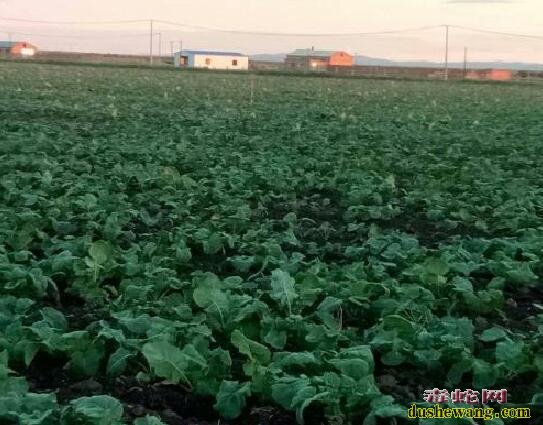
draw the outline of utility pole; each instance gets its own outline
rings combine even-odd
[[[170,41],[170,46],[171,58],[171,62],[175,67],[175,62],[174,45],[174,41]]]
[[[11,44],[12,40],[12,33],[10,32],[8,32],[8,40]]]
[[[158,32],[158,47],[159,65],[162,61],[162,36],[161,32]]]
[[[444,77],[446,81],[448,80],[449,68],[448,60],[449,58],[449,25],[445,25],[446,31],[445,50],[445,73]]]
[[[153,64],[153,20],[150,20],[150,55],[149,57],[151,67]]]
[[[463,77],[466,78],[467,74],[467,64],[468,52],[468,48],[466,47],[464,47],[464,53],[463,70]]]

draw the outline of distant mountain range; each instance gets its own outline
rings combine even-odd
[[[359,55],[354,58],[357,65],[375,66],[410,67],[425,67],[438,68],[443,67],[443,63],[432,62],[428,61],[396,61],[387,59],[370,57]],[[491,61],[487,62],[469,62],[468,67],[472,69],[478,69],[493,68],[519,70],[528,70],[543,71],[543,64],[515,62],[510,62]],[[286,56],[283,52],[276,54],[257,54],[249,56],[252,60],[272,62],[283,62]],[[453,62],[449,64],[451,68],[462,68],[464,63],[458,62]]]

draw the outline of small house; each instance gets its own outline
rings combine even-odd
[[[27,42],[21,41],[0,41],[0,55],[8,56],[21,57],[30,57],[35,55],[38,51],[37,47]]]
[[[330,66],[339,67],[352,67],[354,64],[354,57],[347,52],[341,51],[316,50],[313,48],[309,49],[298,49],[286,56],[285,63],[288,68],[299,69],[312,69],[316,70],[321,69],[325,69]]]
[[[472,70],[467,73],[466,78],[473,80],[480,80],[503,81],[509,81],[513,79],[514,74],[512,70],[504,69],[482,69],[478,70]]]
[[[174,54],[174,66],[179,67],[199,68],[210,69],[233,70],[248,70],[249,66],[249,57],[240,53],[226,52],[206,51],[184,50]]]

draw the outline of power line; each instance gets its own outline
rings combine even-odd
[[[340,37],[391,34],[429,30],[448,26],[444,24],[394,30],[373,31],[365,32],[331,33],[305,33],[271,32],[224,29],[186,23],[163,20],[155,20],[155,22],[179,27],[215,32],[235,34],[271,36],[306,37]],[[28,23],[52,25],[100,25],[148,23],[149,19],[91,21],[59,21],[39,20],[5,17],[0,17],[0,21],[23,23]],[[483,33],[515,37],[531,38],[536,39],[543,39],[543,35],[537,35],[520,33],[489,30],[459,25],[448,25],[452,28],[454,28]]]
[[[112,24],[120,24],[139,23],[148,22],[148,20],[129,20],[107,21],[56,21],[34,20],[14,18],[0,17],[0,21],[24,23],[48,24],[55,25],[89,25]]]
[[[420,31],[436,29],[444,26],[442,25],[437,25],[406,29],[368,32],[336,33],[298,33],[276,32],[265,32],[242,30],[236,30],[222,29],[198,25],[161,20],[154,20],[157,22],[168,25],[199,30],[224,33],[246,35],[275,36],[300,37],[346,37],[370,35],[376,35],[400,33]]]
[[[451,27],[475,32],[491,34],[507,36],[516,37],[530,38],[537,39],[543,39],[543,35],[534,35],[517,33],[505,32],[489,30],[480,29],[464,26],[454,25],[450,25]]]
[[[62,38],[85,39],[99,39],[120,38],[137,37],[144,36],[148,36],[148,33],[126,34],[110,35],[104,36],[106,35],[91,35],[87,36],[79,35],[70,35],[48,34],[30,33],[24,32],[20,32],[10,31],[10,34],[29,36],[41,37]]]
[[[164,20],[154,20],[157,22],[169,25],[187,28],[216,32],[235,34],[277,36],[300,37],[334,37],[355,36],[372,35],[391,34],[429,30],[447,26],[445,24],[395,30],[374,31],[366,32],[332,33],[299,33],[277,32],[269,32],[242,30],[234,30],[221,28],[217,28],[180,22],[176,22]],[[90,21],[59,21],[39,20],[5,17],[0,17],[0,21],[23,23],[45,24],[56,25],[96,25],[148,23],[149,19],[118,20]],[[452,28],[462,29],[475,32],[524,38],[543,39],[543,35],[539,35],[489,30],[459,25],[448,25]]]
[[[437,25],[408,29],[367,32],[337,33],[296,33],[274,32],[265,32],[242,30],[234,30],[217,28],[178,22],[162,20],[153,20],[156,22],[181,27],[217,32],[237,34],[258,35],[281,36],[330,36],[328,37],[341,36],[374,35],[418,31],[438,28],[443,25]],[[108,21],[57,21],[35,20],[16,18],[0,17],[0,21],[24,23],[49,24],[54,25],[89,25],[114,24],[148,23],[149,19],[128,20]]]

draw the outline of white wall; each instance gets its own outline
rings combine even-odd
[[[189,55],[188,60],[188,66],[197,68],[220,69],[243,70],[247,70],[249,67],[249,60],[247,56],[225,56],[219,55],[215,56],[211,55]],[[209,59],[210,63],[206,64],[206,59]],[[233,61],[237,61],[237,65],[233,65]]]
[[[35,54],[35,49],[33,48],[22,48],[21,51],[21,55],[24,56],[34,56]]]

